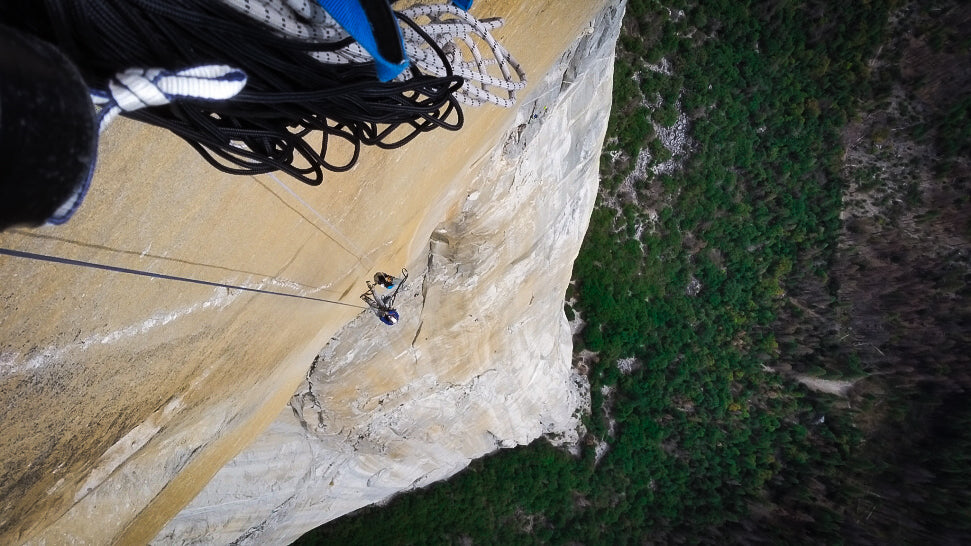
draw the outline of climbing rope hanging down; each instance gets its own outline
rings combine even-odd
[[[101,129],[118,114],[172,130],[216,168],[231,174],[257,174],[282,171],[312,186],[322,183],[324,170],[347,171],[357,162],[362,145],[396,148],[435,128],[461,129],[464,119],[460,101],[472,105],[491,103],[509,107],[515,99],[515,91],[526,86],[522,69],[489,33],[502,23],[497,20],[479,21],[461,9],[449,5],[415,6],[393,14],[390,31],[387,22],[370,27],[397,33],[405,57],[397,61],[386,37],[378,37],[377,43],[359,42],[318,4],[305,0],[6,0],[0,3],[0,23],[24,30],[57,46],[78,68],[98,104],[104,105],[99,118]],[[65,222],[79,204],[91,179],[89,175],[51,222]],[[318,0],[326,5],[358,4],[352,0]],[[494,59],[486,59],[476,44],[485,42]],[[178,78],[195,79],[190,84],[175,83]],[[165,85],[187,89],[175,93]],[[387,55],[371,55],[382,48]],[[372,7],[381,2],[360,2]]]

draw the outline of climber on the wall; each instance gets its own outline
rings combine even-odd
[[[407,270],[403,268],[401,277],[395,277],[389,274],[382,272],[377,272],[374,276],[374,283],[382,286],[387,289],[391,290],[406,278],[408,274]]]
[[[402,269],[402,277],[395,277],[379,271],[374,277],[375,285],[366,280],[368,290],[360,296],[381,321],[388,325],[394,325],[400,318],[398,313],[394,306],[394,301],[398,292],[403,285],[408,276],[407,269]],[[375,289],[380,290],[380,286],[389,289],[388,293],[380,294]]]

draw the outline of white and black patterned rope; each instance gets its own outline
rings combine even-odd
[[[238,69],[223,65],[205,65],[176,71],[154,68],[148,69],[134,68],[128,69],[116,75],[108,84],[108,91],[92,90],[93,103],[102,107],[98,117],[98,129],[101,133],[113,119],[123,112],[133,112],[142,108],[166,105],[179,100],[208,101],[223,101],[233,98],[243,90],[247,81],[246,74]]]
[[[427,18],[429,22],[421,25],[422,29],[429,34],[447,55],[451,71],[466,80],[459,94],[460,100],[474,107],[487,102],[509,108],[516,103],[515,91],[526,88],[526,76],[521,66],[492,35],[491,31],[502,26],[503,20],[498,18],[479,20],[467,12],[447,4],[419,5],[404,9],[401,13],[412,19]],[[447,70],[440,58],[431,55],[429,49],[417,37],[411,28],[404,28],[406,48],[413,61],[423,70],[436,74],[444,74]],[[477,39],[484,42],[493,56],[486,60],[477,44]],[[489,66],[497,66],[501,75],[495,76],[489,73]],[[491,92],[490,87],[504,92],[505,98]],[[462,43],[471,59],[465,59]]]
[[[526,87],[526,76],[521,66],[503,46],[492,36],[491,31],[504,25],[501,18],[479,20],[466,11],[447,3],[419,4],[402,9],[397,14],[416,22],[421,28],[448,57],[447,65],[416,30],[407,24],[400,25],[407,56],[422,72],[441,77],[451,73],[466,80],[455,96],[464,104],[478,106],[489,103],[505,107],[514,106],[516,99],[515,92]],[[276,30],[280,35],[311,41],[320,41],[337,44],[350,36],[319,5],[309,0],[221,0],[227,4]],[[332,51],[312,51],[311,56],[325,64],[369,63],[373,58],[359,43],[351,41],[339,49]],[[479,45],[483,41],[492,58],[485,58]],[[498,74],[490,74],[490,67],[498,67]],[[399,77],[399,81],[408,78],[404,75]]]

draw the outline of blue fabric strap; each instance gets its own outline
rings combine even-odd
[[[390,81],[408,67],[409,62],[404,52],[403,40],[394,13],[386,0],[315,0],[325,10],[375,59],[377,75],[380,81]]]
[[[452,0],[453,4],[463,10],[468,11],[471,7],[473,0]]]

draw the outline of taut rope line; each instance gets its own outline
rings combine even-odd
[[[0,247],[0,254],[15,257],[103,270],[174,281],[238,290],[269,295],[280,296],[346,306],[361,309],[367,309],[367,307],[337,301],[294,294],[290,294],[216,282],[151,272],[72,259],[4,248]]]

